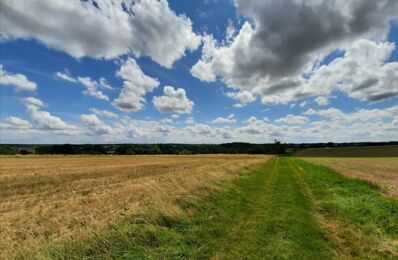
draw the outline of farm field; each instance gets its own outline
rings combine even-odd
[[[364,180],[350,178],[331,169],[296,158],[240,155],[236,156],[152,156],[46,157],[2,158],[1,189],[2,245],[5,250],[12,245],[16,255],[4,250],[3,258],[17,257],[30,259],[244,259],[396,259],[398,255],[398,200],[384,195],[378,187]]]
[[[357,147],[349,147],[327,148],[311,148],[303,150],[297,151],[293,156],[302,157],[362,157],[360,158],[368,157],[372,158],[377,157],[398,157],[398,145],[390,145],[388,146],[379,146]]]
[[[0,157],[0,259],[8,258],[27,248],[38,250],[45,244],[66,239],[79,239],[94,230],[100,230],[108,224],[133,212],[150,208],[156,208],[171,215],[178,211],[177,207],[173,206],[173,201],[184,194],[189,194],[195,190],[205,187],[209,188],[216,182],[233,178],[237,176],[242,168],[267,160],[269,156],[221,155],[207,156],[94,156]]]
[[[302,158],[305,160],[314,164],[326,166],[335,170],[349,177],[359,178],[368,180],[378,185],[384,189],[386,193],[398,199],[398,157],[392,157],[390,158]]]

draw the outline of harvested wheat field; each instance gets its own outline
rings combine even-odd
[[[386,192],[388,194],[398,199],[398,157],[391,157],[389,158],[302,158],[302,159],[315,164],[326,166],[350,177],[365,179],[381,186]]]
[[[233,178],[238,175],[242,168],[263,162],[270,157],[266,156],[229,155],[208,155],[204,156],[77,156],[57,157],[53,156],[43,157],[0,157],[0,258],[10,258],[28,249],[38,250],[46,244],[67,239],[77,240],[87,235],[94,230],[99,230],[119,218],[137,211],[155,207],[171,215],[179,209],[172,204],[178,197],[192,192],[202,187],[212,187],[217,182]]]

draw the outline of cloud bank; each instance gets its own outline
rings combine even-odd
[[[0,36],[3,41],[15,39],[35,39],[51,48],[63,51],[76,58],[89,57],[100,59],[113,59],[125,54],[131,53],[137,57],[146,56],[165,67],[170,68],[174,62],[184,56],[186,51],[191,51],[196,49],[200,43],[200,37],[192,31],[192,22],[185,15],[178,15],[171,10],[166,0],[111,0],[95,1],[65,0],[5,0],[0,2],[0,14],[2,18],[2,28]]]
[[[209,34],[203,38],[202,58],[191,68],[192,75],[205,82],[212,82],[219,79],[232,89],[247,91],[261,97],[262,103],[269,105],[288,102],[305,97],[330,94],[333,90],[340,90],[354,98],[362,100],[377,101],[398,95],[397,76],[397,62],[386,62],[395,48],[394,44],[385,42],[390,22],[398,17],[398,2],[394,0],[355,0],[351,1],[339,0],[234,0],[235,5],[238,11],[246,20],[234,38],[230,40],[218,41]],[[344,52],[343,56],[329,64],[320,65],[325,58],[336,51]]]

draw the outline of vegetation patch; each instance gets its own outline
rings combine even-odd
[[[93,233],[89,237],[81,239],[72,239],[49,243],[45,249],[32,254],[28,251],[20,254],[20,258],[49,259],[246,259],[396,259],[398,255],[398,201],[382,194],[379,187],[366,180],[348,178],[333,170],[322,166],[317,166],[296,158],[288,157],[281,157],[271,159],[260,165],[248,167],[240,171],[239,177],[220,184],[215,188],[207,185],[174,198],[169,204],[158,204],[126,215],[106,228]]]
[[[249,170],[237,180],[223,186],[223,191],[209,196],[204,200],[197,200],[190,196],[185,199],[181,199],[177,202],[184,210],[180,215],[171,217],[163,214],[149,214],[139,217],[133,216],[124,222],[113,227],[105,233],[82,241],[51,248],[47,251],[49,257],[54,258],[85,259],[139,258],[148,259],[186,259],[233,258],[238,259],[246,257],[255,258],[273,258],[277,256],[283,258],[330,258],[332,254],[327,233],[321,229],[314,216],[312,203],[284,159],[276,159],[259,167]]]
[[[380,188],[365,180],[357,179],[349,179],[331,169],[322,166],[318,166],[296,159],[290,159],[298,170],[303,179],[309,186],[313,194],[321,221],[333,237],[333,245],[338,256],[344,256],[349,258],[370,259],[380,259],[385,258],[394,259],[398,258],[398,201],[380,194]]]

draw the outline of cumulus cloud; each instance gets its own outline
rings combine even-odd
[[[307,101],[304,101],[300,103],[299,106],[300,107],[302,108],[306,106],[307,105]]]
[[[65,71],[63,72],[56,72],[55,75],[57,78],[65,80],[70,82],[77,83],[77,79],[74,78],[70,75],[69,71],[65,69]]]
[[[398,16],[398,2],[394,0],[355,0],[351,1],[337,0],[301,0],[297,1],[285,0],[234,0],[237,9],[243,16],[248,17],[233,40],[217,42],[211,35],[203,37],[202,57],[191,69],[192,75],[206,82],[214,81],[219,78],[231,88],[250,91],[260,96],[263,104],[287,103],[293,100],[309,96],[326,95],[336,89],[347,93],[354,98],[376,101],[398,94],[398,90],[385,87],[390,83],[396,81],[396,62],[384,63],[391,53],[392,45],[384,42],[388,32],[390,21]],[[336,50],[346,51],[345,61],[337,62],[327,69],[319,65],[324,58]],[[320,73],[328,71],[330,79],[325,86],[322,82],[312,83]],[[357,76],[366,72],[365,82],[359,82]],[[334,74],[333,70],[344,68],[345,72]],[[382,49],[375,53],[373,49]],[[364,65],[362,69],[357,64]]]
[[[185,124],[190,125],[191,125],[195,124],[195,120],[194,117],[189,117],[185,120]]]
[[[94,108],[90,108],[90,111],[96,115],[99,116],[101,116],[114,119],[119,117],[118,116],[118,115],[110,111],[106,110],[102,110]]]
[[[158,132],[160,133],[167,134],[171,132],[172,131],[172,127],[167,125],[159,125],[154,128],[154,132]]]
[[[138,57],[142,55],[147,56],[162,66],[171,67],[174,62],[184,56],[187,50],[191,51],[196,49],[200,43],[200,37],[193,32],[191,20],[183,15],[178,15],[171,10],[166,0],[111,0],[95,1],[61,0],[56,1],[48,0],[5,0],[0,2],[0,13],[2,20],[1,40],[24,39],[35,39],[49,47],[66,52],[76,58],[87,57],[111,59],[131,52]]]
[[[80,128],[74,125],[67,123],[60,118],[51,114],[50,112],[44,111],[41,109],[46,105],[41,100],[31,97],[22,99],[22,101],[26,107],[27,120],[14,116],[10,116],[0,121],[1,138],[2,142],[23,143],[49,143],[49,139],[51,143],[79,142],[83,141]]]
[[[93,80],[89,77],[78,77],[77,79],[80,83],[89,88],[98,88],[109,89],[113,89],[109,84],[105,78],[101,77],[98,82],[94,80]]]
[[[364,122],[381,121],[387,119],[393,119],[398,117],[398,105],[389,108],[383,109],[361,109],[357,111],[350,113],[345,113],[339,109],[333,108],[326,109],[322,110],[318,110],[310,109],[305,112],[304,115],[315,115],[320,116],[326,118],[330,121],[351,123],[354,122]]]
[[[240,102],[236,104],[234,106],[238,108],[242,107],[246,105],[255,101],[256,99],[252,92],[245,90],[240,90],[242,91],[234,92],[229,92],[225,93],[226,96],[238,101]]]
[[[17,126],[18,121],[22,127],[23,124],[26,129],[29,125],[31,129],[46,130],[65,130],[65,134],[72,133],[69,131],[77,131],[79,127],[64,122],[61,118],[57,117],[46,111],[40,110],[45,106],[44,102],[39,99],[32,97],[27,97],[22,99],[23,104],[26,106],[26,112],[31,123],[27,121],[23,120],[23,122],[17,118],[11,117],[11,120],[9,117],[8,124],[14,123],[12,125]]]
[[[329,99],[327,97],[323,96],[319,96],[313,100],[320,106],[325,106],[329,105]]]
[[[85,126],[85,130],[86,130],[95,134],[96,135],[108,135],[113,133],[114,132],[112,128],[108,125],[107,125],[102,121],[94,114],[84,114],[80,116],[80,120],[83,124]]]
[[[204,124],[195,124],[197,125],[187,127],[188,130],[194,135],[209,135],[213,133],[213,132],[212,128],[208,125]]]
[[[3,70],[3,65],[0,64],[0,85],[8,85],[14,87],[15,92],[24,91],[33,91],[37,89],[37,85],[36,83],[29,80],[25,75],[21,74],[15,74],[8,72],[4,69]]]
[[[12,129],[28,129],[32,127],[32,125],[27,121],[18,117],[12,116],[5,118],[1,123],[2,127]]]
[[[235,115],[234,114],[230,114],[229,116],[225,118],[223,117],[219,117],[213,120],[212,119],[212,123],[221,124],[232,124],[236,123]]]
[[[348,48],[343,56],[335,59],[330,64],[321,66],[314,71],[309,79],[304,82],[303,89],[308,92],[313,91],[322,94],[329,94],[335,88],[347,93],[350,97],[362,100],[377,101],[398,95],[398,66],[398,62],[392,62],[386,63],[386,61],[391,55],[396,46],[392,43],[382,42],[375,42],[367,40],[360,40],[355,42]]]
[[[99,87],[103,87],[102,85],[95,81],[94,81],[89,77],[78,77],[77,79],[79,83],[80,83],[87,89],[83,91],[83,94],[100,99],[108,101],[109,99],[110,98],[106,95],[100,90],[99,91]],[[107,87],[108,89],[108,84]]]
[[[280,123],[284,123],[292,125],[304,125],[309,123],[310,121],[307,117],[303,116],[297,116],[289,114],[285,117],[277,119],[275,122]]]
[[[89,77],[79,77],[75,78],[71,76],[68,70],[63,71],[65,72],[57,72],[56,71],[55,76],[60,79],[75,83],[79,83],[83,85],[85,89],[83,92],[84,95],[87,95],[95,98],[104,100],[108,101],[109,97],[103,93],[104,92],[100,89],[105,89],[109,90],[113,89],[113,87],[109,85],[109,84],[105,78],[101,77],[98,81],[94,80]]]
[[[180,114],[187,114],[191,113],[195,103],[187,98],[185,90],[182,88],[175,89],[171,86],[165,86],[163,90],[164,94],[163,96],[157,96],[153,98],[153,103],[157,110],[163,113]]]
[[[43,101],[33,98],[25,98],[25,102],[27,109],[26,111],[30,119],[34,124],[34,126],[42,130],[76,130],[78,128],[65,122],[60,118],[55,116],[48,112],[40,109],[43,105]]]
[[[114,100],[113,103],[115,107],[121,110],[129,112],[134,112],[142,109],[146,101],[144,97],[146,93],[151,92],[158,87],[160,83],[156,78],[152,78],[144,74],[144,73],[134,59],[128,58],[121,66],[119,71],[115,74],[124,80],[123,84],[123,88],[120,93],[119,97]]]
[[[22,100],[25,105],[28,106],[30,105],[38,107],[44,107],[45,105],[41,100],[33,97],[25,97],[27,98],[23,98]]]
[[[347,113],[336,108],[309,110],[302,115],[293,115],[287,116],[280,120],[283,124],[277,124],[252,116],[238,125],[230,125],[222,127],[200,123],[177,127],[168,125],[162,122],[150,120],[133,120],[126,116],[118,118],[107,124],[102,121],[94,114],[81,115],[80,120],[82,124],[80,128],[71,125],[65,126],[65,122],[53,119],[48,120],[39,108],[35,107],[40,114],[35,116],[29,116],[27,120],[14,117],[9,117],[2,120],[0,126],[2,134],[2,141],[7,142],[22,140],[29,140],[41,143],[47,143],[49,138],[64,143],[66,139],[70,142],[86,142],[90,140],[97,142],[109,141],[122,143],[133,142],[143,143],[147,142],[210,143],[217,143],[238,141],[259,143],[272,142],[276,138],[285,142],[320,142],[331,141],[335,142],[368,141],[377,141],[396,140],[398,136],[397,128],[398,124],[398,105],[385,108],[371,109],[361,109],[355,112]],[[52,122],[50,127],[34,121],[38,118],[43,118],[47,123]],[[303,124],[308,120],[300,118],[305,116],[309,121]],[[28,134],[29,139],[25,139]]]

